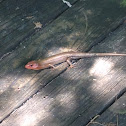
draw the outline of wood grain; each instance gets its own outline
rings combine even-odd
[[[46,1],[47,6],[49,6],[48,11],[42,11],[40,7],[41,13],[46,16],[41,18],[39,13],[37,18],[45,19],[45,27],[41,30],[32,35],[28,35],[30,31],[29,29],[33,30],[33,25],[26,22],[30,26],[19,34],[15,30],[15,34],[13,32],[5,39],[9,40],[1,44],[1,52],[3,55],[11,52],[0,60],[0,120],[4,122],[0,124],[8,126],[11,125],[15,126],[21,125],[30,126],[34,125],[39,126],[55,126],[84,125],[88,123],[92,117],[93,117],[103,110],[104,106],[116,96],[125,86],[124,79],[125,81],[125,65],[126,61],[123,57],[113,58],[115,57],[95,58],[89,58],[80,60],[75,66],[75,68],[66,70],[68,64],[63,64],[56,70],[47,69],[42,71],[33,71],[24,69],[24,66],[28,61],[46,57],[50,55],[70,49],[77,50],[95,52],[116,52],[125,53],[125,35],[126,33],[124,24],[117,28],[122,20],[125,16],[126,7],[121,7],[119,2],[115,1],[103,1],[99,0],[95,2],[89,0],[85,1],[77,1],[71,8],[63,10],[68,7],[61,1],[56,1],[60,4],[51,3]],[[54,19],[53,12],[61,12],[63,13]],[[15,27],[23,28],[24,24],[18,23]],[[48,12],[52,15],[51,19],[48,18],[47,13]],[[111,36],[106,36],[114,29],[116,31],[109,35]],[[39,3],[36,3],[35,7],[39,6]],[[55,7],[57,4],[57,9],[50,9]],[[9,32],[13,31],[11,26]],[[99,69],[100,65],[104,68]],[[13,18],[9,20],[7,19],[9,23]],[[88,26],[85,33],[86,25]],[[34,14],[32,10],[31,15]],[[15,22],[19,19],[17,15],[17,19]],[[104,42],[100,40],[105,39]],[[32,117],[33,122],[30,121]],[[46,19],[48,20],[46,25]],[[25,32],[27,36],[25,38]],[[29,6],[30,2],[27,6]],[[51,23],[47,23],[51,21]]]

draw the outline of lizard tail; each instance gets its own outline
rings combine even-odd
[[[118,54],[114,53],[85,53],[85,57],[89,57],[102,56],[100,57],[105,56],[126,56],[126,54],[124,54],[116,53]]]
[[[78,58],[87,57],[97,57],[110,56],[126,56],[126,54],[114,53],[80,53],[72,52],[69,54],[71,58],[72,57],[75,58],[73,57],[77,58],[78,56]]]

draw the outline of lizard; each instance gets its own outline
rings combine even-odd
[[[69,52],[65,52],[61,53],[48,57],[44,59],[41,59],[28,62],[25,66],[26,69],[39,70],[49,68],[55,68],[55,65],[57,65],[64,62],[67,62],[70,67],[72,68],[73,66],[72,62],[70,61],[83,58],[88,57],[96,57],[111,56],[126,56],[126,54],[112,53],[87,53],[75,52],[71,51]]]

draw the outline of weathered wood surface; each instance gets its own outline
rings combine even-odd
[[[97,3],[90,0],[85,1],[80,1],[66,11],[50,24],[40,31],[29,37],[25,40],[18,47],[14,49],[12,53],[1,60],[0,67],[0,77],[1,75],[0,84],[0,118],[2,122],[1,125],[6,126],[13,124],[13,126],[23,125],[28,126],[34,125],[38,126],[46,125],[44,126],[80,125],[85,125],[93,117],[103,110],[105,105],[115,97],[125,86],[125,67],[126,59],[121,57],[83,59],[77,63],[75,68],[65,71],[67,65],[63,64],[60,69],[54,70],[33,71],[24,69],[24,65],[31,60],[45,57],[53,53],[64,51],[69,48],[76,49],[80,49],[81,51],[85,51],[89,50],[95,52],[117,52],[124,53],[126,52],[125,45],[125,33],[126,35],[125,27],[125,23],[121,26],[112,34],[105,41],[99,41],[104,38],[105,38],[105,34],[110,32],[114,28],[118,25],[121,20],[125,17],[126,9],[124,6],[120,6],[120,3],[116,1],[102,1],[98,0]],[[103,65],[100,70],[96,67],[100,65],[99,63],[105,64]],[[85,29],[87,25],[88,27],[85,35]],[[2,48],[3,52],[7,52]],[[31,117],[33,120],[31,123]],[[50,5],[54,6],[53,4]]]
[[[31,125],[35,125],[39,126],[43,125],[48,126],[67,126],[71,125],[74,126],[81,125],[85,125],[93,117],[103,111],[110,102],[126,87],[125,82],[125,69],[126,58],[122,57],[107,57],[103,58],[91,58],[81,59],[76,65],[74,69],[69,69],[62,74],[47,85],[31,98],[23,105],[19,108],[13,113],[4,121],[3,120],[2,126],[8,126],[13,124],[14,126],[23,125],[29,126]],[[111,50],[119,52],[121,48],[121,52],[125,52],[125,47],[120,45],[124,45],[126,40],[126,29],[123,24],[118,30],[100,44],[94,47],[91,51],[97,51],[98,47],[100,51],[107,51]],[[117,44],[120,47],[116,48]]]
[[[106,126],[106,125],[115,126],[125,126],[126,124],[126,92],[122,97],[115,101],[115,102],[109,109],[96,119],[90,123],[90,126],[97,126],[101,125]]]
[[[52,2],[48,1],[34,0],[28,1],[30,0],[22,0],[18,1],[14,0],[4,0],[0,5],[0,51],[0,57],[9,52],[11,53],[14,50],[19,47],[19,45],[23,43],[26,39],[35,34],[38,30],[39,29],[35,29],[35,24],[33,23],[40,22],[42,25],[42,29],[47,25],[51,23],[54,20],[66,10],[68,9],[68,5],[67,7],[62,1],[58,1],[58,0]],[[78,0],[72,0],[71,3],[73,3],[77,1]]]

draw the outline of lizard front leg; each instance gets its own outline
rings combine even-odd
[[[71,61],[71,58],[68,58],[66,61],[70,67],[71,68],[75,67],[74,66]]]

